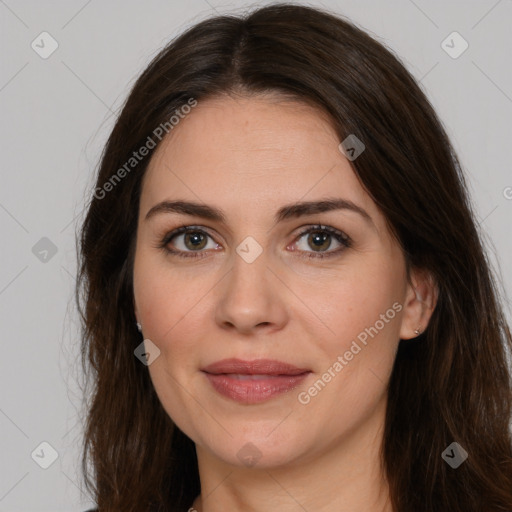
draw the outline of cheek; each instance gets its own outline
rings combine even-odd
[[[211,285],[204,279],[194,279],[194,275],[189,275],[185,272],[169,271],[170,266],[163,258],[141,253],[139,260],[136,260],[134,268],[134,288],[137,305],[141,321],[144,327],[144,335],[156,343],[166,344],[176,336],[176,330],[183,334],[183,330],[188,325],[188,321],[191,315],[196,315],[197,311],[201,311],[201,298],[206,295]]]
[[[194,279],[193,276],[186,277],[186,272],[169,272],[169,266],[164,259],[141,254],[140,260],[134,266],[134,287],[139,315],[144,328],[144,337],[149,339],[160,349],[160,355],[148,368],[153,387],[163,407],[180,429],[193,433],[193,421],[188,412],[190,408],[190,384],[187,379],[194,372],[197,359],[197,346],[192,342],[198,325],[197,319],[207,314],[200,299],[206,294],[210,287],[204,280]]]
[[[322,359],[315,382],[308,388],[304,389],[299,401],[310,414],[319,417],[325,431],[338,431],[342,425],[348,429],[354,427],[374,412],[386,392],[386,386],[392,370],[399,337],[399,328],[402,309],[399,280],[390,269],[380,269],[373,274],[368,267],[366,274],[362,272],[352,276],[346,274],[337,287],[329,286],[329,293],[317,297],[317,307],[321,308],[319,315],[330,328],[331,334],[316,339],[316,348],[320,349]]]
[[[340,272],[324,282],[317,283],[316,292],[312,296],[311,291],[316,288],[309,288],[309,299],[314,306],[315,311],[329,329],[328,334],[324,339],[328,345],[324,347],[331,357],[335,354],[349,349],[352,341],[358,339],[364,342],[365,338],[369,340],[393,340],[398,336],[400,312],[403,307],[401,303],[403,296],[401,282],[400,268],[391,268],[384,263],[377,262]],[[306,292],[305,288],[302,293]]]

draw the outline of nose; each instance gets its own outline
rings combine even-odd
[[[218,285],[218,297],[216,309],[216,322],[222,329],[235,331],[242,334],[248,334],[265,330],[269,332],[282,329],[288,320],[288,312],[286,306],[291,301],[291,294],[276,270],[270,268],[266,252],[264,252],[250,264],[237,254],[233,256],[233,266],[226,276]]]

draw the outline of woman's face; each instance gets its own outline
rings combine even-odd
[[[144,179],[140,204],[134,272],[135,310],[150,352],[157,346],[160,353],[148,367],[155,390],[170,418],[202,449],[228,464],[270,467],[307,459],[348,441],[368,426],[381,427],[386,403],[386,388],[400,337],[411,338],[422,322],[414,289],[408,285],[403,254],[387,228],[384,217],[358,181],[347,158],[338,147],[341,142],[324,116],[307,105],[264,97],[235,99],[224,97],[202,101],[170,132],[152,159]],[[295,371],[270,364],[220,367],[205,373],[204,368],[227,358],[251,362],[261,359],[278,361],[299,368]],[[339,208],[324,210],[322,201],[339,201]],[[170,205],[152,210],[162,202],[183,202],[181,209]],[[190,232],[168,236],[174,229],[191,226]]]

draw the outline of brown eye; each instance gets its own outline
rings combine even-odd
[[[206,245],[207,239],[207,235],[199,231],[189,231],[183,234],[183,239],[186,247],[191,250],[199,250],[203,249]]]
[[[307,240],[311,247],[318,249],[322,251],[327,250],[331,244],[331,235],[327,233],[318,231],[308,233],[308,238]]]
[[[299,253],[303,253],[302,256],[310,258],[322,258],[335,256],[347,248],[351,246],[351,239],[344,233],[333,228],[325,226],[318,225],[309,228],[302,232],[297,238],[296,245]],[[333,243],[338,244],[339,247],[329,250]],[[299,242],[307,235],[308,235],[304,243]]]
[[[162,249],[167,253],[174,255],[185,257],[195,257],[197,258],[207,256],[207,251],[203,249],[216,249],[220,246],[213,241],[212,237],[205,231],[199,228],[192,226],[183,226],[167,234],[160,243],[158,247]],[[211,245],[207,246],[209,241],[211,241]]]

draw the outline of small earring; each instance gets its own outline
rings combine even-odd
[[[416,328],[418,329],[415,329],[414,333],[417,335],[420,335],[421,333],[422,332],[420,327]]]
[[[139,332],[142,332],[142,327],[140,323],[138,322],[136,322],[136,325]]]

